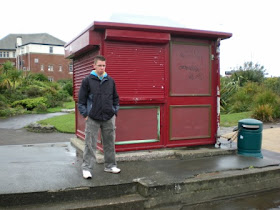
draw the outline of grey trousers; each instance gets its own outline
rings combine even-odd
[[[96,154],[98,134],[99,129],[101,129],[101,135],[104,153],[104,167],[106,168],[110,168],[114,166],[117,166],[115,158],[115,120],[116,116],[113,116],[110,120],[104,121],[94,120],[88,117],[86,121],[85,134],[85,146],[83,156],[83,160],[82,169],[85,170],[92,170],[96,161]]]

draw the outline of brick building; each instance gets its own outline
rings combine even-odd
[[[64,46],[65,42],[54,37],[46,33],[41,33],[39,34],[10,34],[0,40],[0,65],[4,63],[9,60],[16,66],[16,68],[27,72],[29,71],[33,73],[42,73],[46,75],[50,81],[56,81],[62,79],[72,79],[72,65],[71,60],[65,59],[64,54]]]

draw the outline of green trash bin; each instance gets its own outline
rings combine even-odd
[[[262,140],[262,136],[263,124],[261,121],[253,119],[243,119],[238,122],[238,141],[237,145],[238,149],[238,154],[246,156],[250,156],[254,157],[263,158],[261,151]]]

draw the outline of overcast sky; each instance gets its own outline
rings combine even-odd
[[[221,41],[221,74],[228,70],[244,64],[247,60],[264,66],[267,70],[268,76],[280,76],[279,53],[280,45],[279,37],[280,33],[280,13],[279,0],[173,0],[169,1],[157,0],[68,0],[7,0],[1,2],[0,39],[11,33],[48,33],[66,42],[69,42],[95,21],[113,21],[117,21],[147,24],[152,24],[206,30],[210,30],[233,33],[232,38]]]

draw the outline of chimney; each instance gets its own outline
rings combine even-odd
[[[22,45],[22,37],[17,37],[16,42],[16,46],[18,47]]]

